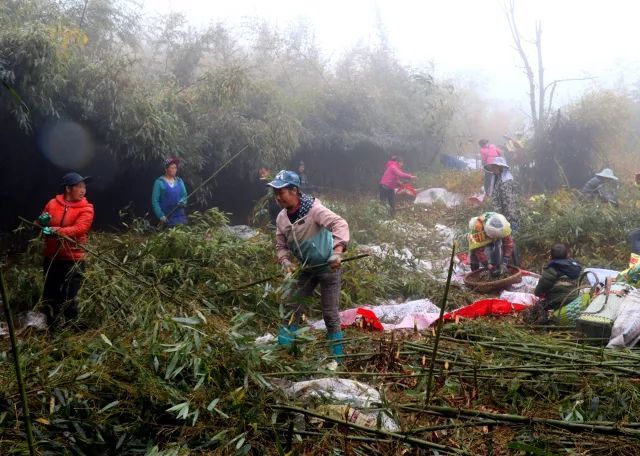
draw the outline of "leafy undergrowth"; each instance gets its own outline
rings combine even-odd
[[[337,373],[322,370],[330,359],[323,333],[306,331],[291,353],[272,344],[256,345],[255,337],[275,332],[286,317],[283,305],[293,283],[281,277],[273,256],[273,234],[265,233],[241,241],[227,229],[225,215],[213,210],[195,216],[188,227],[153,233],[136,221],[122,234],[96,234],[91,243],[100,256],[89,256],[78,325],[49,338],[39,333],[24,333],[20,339],[28,397],[40,451],[44,454],[167,454],[286,454],[381,454],[422,454],[420,448],[445,454],[635,454],[640,424],[638,353],[602,350],[561,329],[539,332],[521,327],[516,319],[477,321],[446,325],[436,364],[431,399],[425,406],[426,375],[433,343],[432,331],[385,334],[346,330],[347,357]],[[342,307],[373,303],[390,298],[430,298],[438,305],[443,292],[442,271],[425,270],[420,261],[439,262],[449,256],[448,244],[435,229],[436,222],[454,229],[461,242],[468,219],[483,208],[405,207],[394,222],[387,220],[385,207],[374,200],[327,202],[349,220],[355,242],[348,255],[360,252],[364,245],[388,245],[386,257],[373,256],[344,265]],[[566,241],[586,264],[624,266],[626,233],[639,219],[631,210],[577,204],[574,195],[562,194],[526,202],[526,215],[517,239],[531,264],[539,267],[551,241]],[[402,431],[394,435],[325,422],[323,428],[299,418],[301,405],[285,399],[271,383],[275,379],[304,380],[323,376],[351,377],[381,388],[385,398],[380,406],[397,419]],[[21,455],[27,450],[22,431],[18,392],[6,339],[0,343],[0,453]],[[41,289],[37,239],[23,258],[9,268],[7,277],[13,301],[24,303],[37,300]],[[453,286],[446,306],[451,309],[471,302],[480,296]],[[241,286],[272,275],[274,279],[245,289]],[[412,259],[393,254],[409,248]],[[320,318],[317,307],[308,318]]]

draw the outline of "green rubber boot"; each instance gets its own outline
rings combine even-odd
[[[343,335],[341,331],[336,332],[327,334],[327,339],[332,342],[330,346],[331,353],[336,356],[335,360],[339,363],[342,361],[344,353],[343,346]]]

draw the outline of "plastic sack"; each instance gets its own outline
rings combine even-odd
[[[460,205],[463,199],[460,195],[450,192],[443,188],[429,188],[418,193],[413,204],[418,204],[430,206],[436,203],[444,204],[446,207],[451,208]]]
[[[635,286],[640,286],[640,255],[632,253],[630,257],[629,263],[629,267],[618,275],[616,279],[617,282],[623,282]]]
[[[291,383],[282,388],[286,395],[292,399],[305,400],[313,400],[320,399],[335,403],[336,402],[351,405],[357,407],[368,407],[381,402],[380,393],[374,388],[366,384],[354,380],[337,378],[321,378],[312,380]]]
[[[611,330],[611,337],[607,347],[634,347],[640,340],[640,292],[634,289],[624,300]]]
[[[347,405],[326,405],[315,408],[315,412],[336,419],[373,429],[379,429],[391,432],[396,432],[400,430],[398,425],[389,415],[383,411],[371,412],[367,412],[355,409]]]

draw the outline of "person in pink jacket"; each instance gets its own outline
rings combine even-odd
[[[497,156],[501,158],[502,154],[499,148],[493,144],[490,144],[487,139],[481,139],[478,143],[480,150],[481,160],[483,168],[487,165],[491,164]],[[492,186],[493,174],[485,170],[484,187],[485,197],[491,196],[492,190]]]
[[[401,185],[401,179],[411,180],[416,178],[416,176],[402,171],[403,160],[399,157],[394,155],[385,165],[385,170],[379,183],[380,199],[383,202],[388,202],[390,209],[390,214],[392,218],[395,217],[395,195],[396,189]]]

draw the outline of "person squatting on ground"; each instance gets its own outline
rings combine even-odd
[[[276,247],[278,262],[286,273],[292,273],[295,268],[292,262],[291,253],[300,263],[301,271],[298,278],[293,302],[287,305],[293,316],[280,330],[278,340],[280,345],[291,346],[304,313],[306,301],[312,297],[316,286],[320,286],[322,312],[327,330],[327,338],[333,342],[331,348],[334,355],[339,356],[343,354],[342,336],[339,314],[339,304],[341,285],[341,257],[349,242],[349,228],[347,222],[341,217],[322,205],[320,201],[310,195],[301,193],[299,176],[295,172],[282,170],[267,185],[273,188],[276,200],[282,209],[276,219]]]
[[[402,171],[403,161],[400,157],[394,155],[385,165],[385,170],[379,183],[379,193],[381,202],[388,202],[390,209],[390,214],[392,218],[395,217],[395,194],[396,190],[400,185],[402,179],[410,180],[416,178],[416,176]]]
[[[484,167],[485,170],[491,178],[490,191],[493,210],[505,216],[511,226],[512,231],[517,231],[519,227],[519,222],[517,198],[514,179],[509,167],[503,157],[498,156],[490,160]]]
[[[483,167],[494,160],[497,157],[501,157],[502,154],[499,148],[493,144],[490,144],[487,139],[482,139],[477,143],[480,147],[480,151],[481,161]],[[485,170],[484,182],[484,186],[485,196],[487,197],[491,196],[491,184],[493,177],[491,173]]]
[[[504,275],[508,272],[508,268],[509,260],[512,254],[514,243],[511,234],[511,228],[509,223],[505,217],[501,214],[493,212],[487,212],[479,216],[471,218],[469,222],[469,227],[470,231],[467,236],[469,244],[470,258],[470,266],[473,272],[481,268],[490,269],[492,277],[498,277]]]
[[[593,200],[598,198],[617,207],[618,203],[614,183],[619,180],[610,168],[604,168],[601,172],[596,174],[586,182],[581,191],[582,195],[589,200]]]
[[[84,267],[85,252],[80,246],[87,243],[88,235],[94,219],[94,207],[86,198],[86,183],[92,179],[72,172],[62,176],[62,193],[57,195],[47,203],[38,219],[38,223],[42,228],[42,232],[45,238],[43,269],[44,275],[43,303],[46,310],[47,322],[51,332],[60,324],[60,313],[68,322],[78,317],[77,294],[82,284]],[[77,242],[77,244],[66,240],[59,236],[65,236]]]
[[[185,208],[187,203],[187,193],[185,185],[182,179],[177,176],[179,161],[177,158],[169,158],[164,161],[165,174],[156,179],[153,186],[151,202],[154,213],[159,220],[168,227],[172,227],[178,225],[187,223],[187,217],[185,212]]]
[[[578,280],[582,271],[581,265],[569,257],[570,252],[567,246],[561,243],[555,243],[550,250],[550,262],[544,267],[539,281],[534,292],[535,295],[541,298],[540,304],[545,311],[559,309],[562,305],[570,302],[578,296]]]

